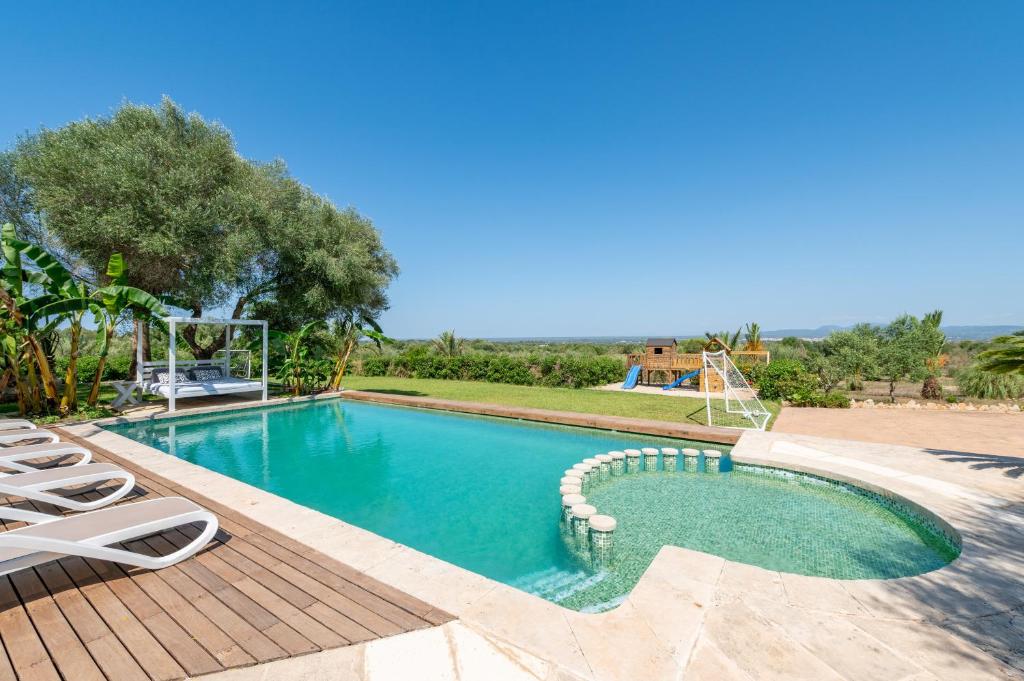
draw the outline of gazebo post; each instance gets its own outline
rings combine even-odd
[[[225,353],[224,364],[224,376],[230,376],[230,364],[231,342],[232,328],[230,324],[225,326],[225,342],[224,349]]]
[[[263,320],[262,327],[262,360],[261,364],[262,370],[262,400],[265,402],[268,398],[268,322]]]
[[[136,372],[135,376],[137,396],[140,401],[144,398],[143,384],[145,375],[144,362],[143,340],[144,328],[145,323],[141,317],[136,322]]]
[[[169,350],[168,354],[169,386],[169,413],[174,413],[176,404],[176,320],[172,318],[169,322]]]

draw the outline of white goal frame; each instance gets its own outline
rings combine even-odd
[[[756,393],[733,362],[725,350],[717,352],[702,352],[703,370],[705,374],[705,388],[707,425],[714,426],[712,414],[709,377],[714,373],[723,380],[723,394],[726,413],[739,414],[748,419],[757,430],[765,430],[771,415],[759,399]],[[724,424],[718,424],[727,427],[737,427]]]

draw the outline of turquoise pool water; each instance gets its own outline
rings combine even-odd
[[[606,608],[631,589],[663,543],[671,543],[774,569],[838,577],[890,577],[927,571],[952,559],[923,527],[865,497],[818,485],[737,471],[729,474],[645,473],[612,479],[587,493],[591,502],[620,521],[612,562],[596,568],[561,535],[557,486],[563,471],[584,458],[607,451],[642,446],[701,447],[700,443],[341,400],[328,401],[109,426],[111,431],[292,500],[486,576],[577,609]]]

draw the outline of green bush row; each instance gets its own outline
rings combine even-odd
[[[522,385],[583,388],[624,380],[625,368],[622,358],[611,356],[531,355],[518,356],[473,353],[451,357],[428,355],[373,356],[365,358],[354,368],[355,372],[367,376],[388,376],[430,379],[465,380]]]
[[[132,357],[126,355],[109,355],[104,370],[101,380],[128,380]],[[99,356],[93,355],[83,355],[78,358],[77,367],[77,374],[79,382],[88,382],[92,381],[99,364]],[[63,379],[69,362],[68,356],[59,356],[54,363],[54,369],[59,379]]]

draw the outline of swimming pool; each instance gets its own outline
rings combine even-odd
[[[630,590],[663,543],[672,543],[775,569],[830,576],[890,577],[927,571],[952,559],[936,539],[911,519],[863,497],[825,486],[738,470],[725,475],[652,473],[614,479],[595,488],[588,497],[619,520],[615,552],[609,564],[595,568],[567,544],[559,526],[558,480],[566,468],[597,453],[643,446],[702,447],[701,443],[344,400],[320,400],[298,404],[112,425],[109,430],[312,508],[470,570],[575,609],[605,609]],[[778,560],[809,540],[816,560]],[[896,569],[877,569],[864,555],[895,557]],[[863,566],[846,575],[851,561]]]

